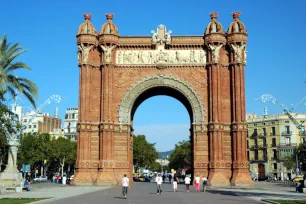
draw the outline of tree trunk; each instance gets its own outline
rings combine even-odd
[[[61,167],[61,177],[63,177],[63,173],[65,162],[65,156],[60,163]]]

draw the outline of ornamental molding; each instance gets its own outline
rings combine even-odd
[[[192,87],[192,86],[182,79],[177,78],[169,75],[159,74],[160,75],[155,75],[148,77],[143,78],[143,79],[138,81],[132,86],[128,89],[121,102],[118,109],[118,118],[119,124],[131,124],[131,112],[134,104],[137,98],[144,92],[154,87],[169,87],[174,89],[178,91],[186,97],[190,104],[192,109],[193,115],[193,124],[197,124],[201,125],[203,132],[204,128],[204,109],[202,101],[200,96]]]
[[[143,50],[117,50],[116,55],[116,65],[153,65],[157,64],[174,65],[190,64],[195,65],[206,65],[206,51],[203,49],[176,50],[168,50],[161,46],[156,50],[149,50],[151,49]]]

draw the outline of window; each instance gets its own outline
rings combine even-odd
[[[274,170],[277,170],[277,163],[272,164],[274,165]]]
[[[32,128],[31,124],[30,126],[29,124],[29,129]]]
[[[285,121],[285,123],[289,123],[289,121]]]
[[[65,114],[65,119],[68,119],[68,114]]]
[[[24,122],[27,122],[27,119],[24,119]]]
[[[286,130],[286,133],[289,134],[290,134],[290,126],[285,126]]]
[[[272,138],[272,147],[276,147],[276,138]]]
[[[258,151],[253,152],[256,154],[254,155],[255,157],[254,156],[255,160],[258,160]]]
[[[33,125],[33,128],[36,128],[36,125]]]
[[[273,127],[271,128],[272,136],[275,136],[276,135],[276,131],[275,127]]]
[[[72,114],[72,119],[75,119],[75,113]]]
[[[257,129],[254,129],[254,133],[252,134],[257,135]]]
[[[263,128],[262,130],[263,132],[263,136],[266,136],[266,128]]]
[[[289,145],[290,143],[290,138],[288,137],[286,137],[286,145]]]

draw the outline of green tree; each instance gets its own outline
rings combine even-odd
[[[296,167],[296,163],[295,154],[291,155],[288,155],[286,156],[281,160],[284,166],[287,170],[288,171],[295,171]]]
[[[60,166],[61,170],[61,175],[63,176],[65,164],[74,164],[76,160],[76,143],[72,142],[68,139],[60,137],[57,139],[52,141],[54,150],[54,158],[58,165]]]
[[[17,70],[23,69],[30,70],[29,66],[22,62],[16,61],[17,57],[21,56],[26,51],[17,43],[13,45],[7,41],[6,35],[3,35],[0,41],[0,99],[5,100],[4,94],[8,93],[14,97],[17,95],[16,91],[17,91],[24,95],[30,102],[34,107],[36,107],[35,103],[35,99],[37,99],[38,89],[36,85],[31,81],[25,78],[16,76],[14,75]]]
[[[169,168],[172,169],[177,169],[186,167],[190,167],[192,163],[192,158],[191,145],[190,141],[182,141],[175,145],[175,148],[173,152],[170,156],[169,163]]]
[[[21,137],[18,158],[19,156],[18,163],[20,167],[22,163],[23,164],[29,164],[33,167],[43,167],[44,171],[43,174],[46,175],[46,173],[53,159],[54,155],[54,148],[52,145],[50,134],[46,133],[39,134],[35,133],[28,133],[26,134],[25,134]]]
[[[155,147],[155,144],[149,143],[144,135],[140,135],[136,136],[133,136],[133,162],[135,166],[136,170],[137,170],[141,167],[148,168],[154,166],[157,158],[158,158],[158,154]]]

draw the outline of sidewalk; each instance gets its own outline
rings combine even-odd
[[[230,194],[234,194],[237,196],[241,196],[250,199],[258,201],[260,201],[263,199],[275,199],[296,200],[306,200],[306,194],[302,193],[296,193],[294,187],[289,187],[289,186],[277,183],[259,182],[255,182],[255,184],[254,188],[241,188],[237,187],[225,188],[216,188],[210,187],[209,190],[210,193],[224,195]]]
[[[24,191],[20,193],[10,192],[6,194],[2,195],[0,195],[0,199],[3,198],[52,198],[52,200],[56,200],[64,198],[73,197],[79,195],[86,194],[91,192],[100,191],[109,188],[109,186],[99,186],[95,187],[85,186],[70,186],[68,185],[64,187],[63,186],[59,184],[47,183],[35,183],[30,185],[32,187],[31,191]]]

